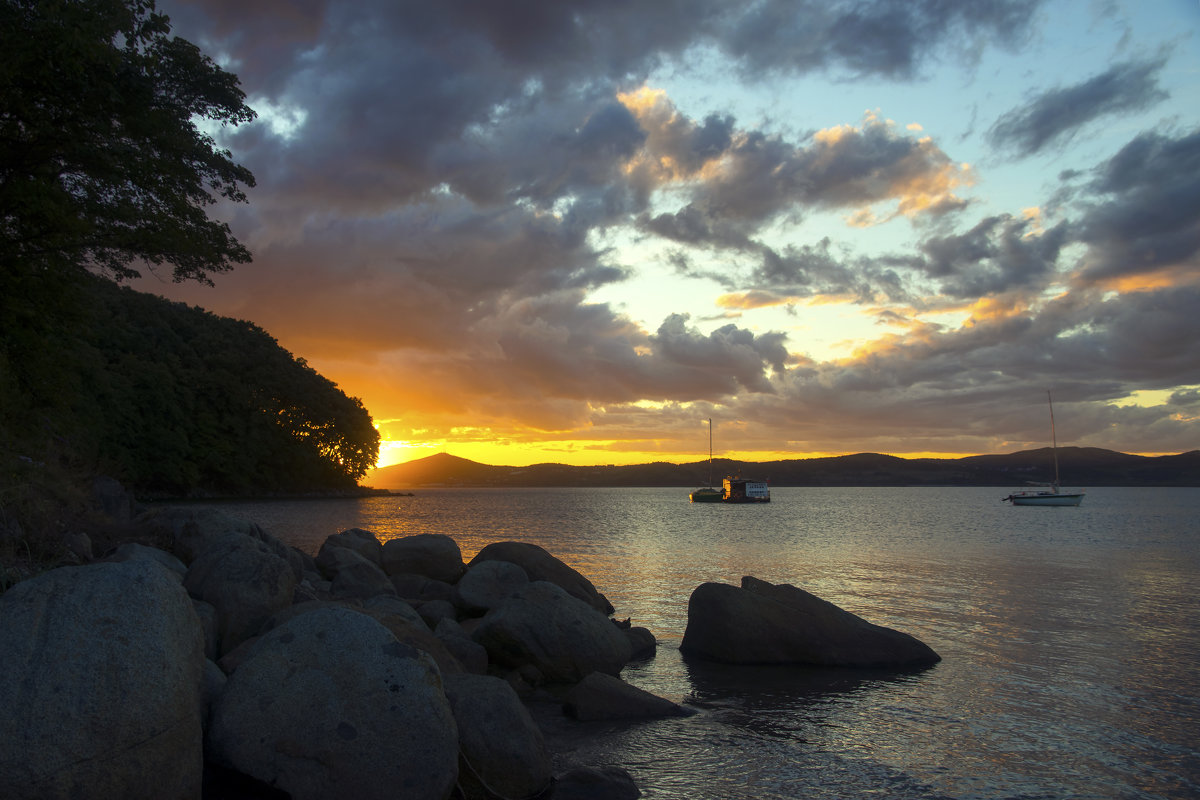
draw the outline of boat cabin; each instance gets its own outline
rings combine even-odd
[[[748,480],[737,477],[726,477],[723,482],[723,501],[729,503],[770,502],[769,482],[765,481]]]

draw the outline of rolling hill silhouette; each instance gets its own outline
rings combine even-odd
[[[863,453],[831,457],[751,463],[713,458],[712,474],[716,483],[726,474],[769,479],[773,486],[1017,486],[1053,479],[1053,453],[1049,447],[1007,454],[970,456],[952,459],[907,459],[883,454]],[[400,491],[423,487],[695,487],[707,484],[709,469],[708,460],[681,464],[662,462],[623,466],[578,466],[550,463],[519,467],[486,465],[447,454],[439,454],[369,472],[364,482],[379,488]],[[1064,486],[1200,486],[1200,450],[1165,456],[1141,456],[1088,447],[1059,447],[1058,460]]]

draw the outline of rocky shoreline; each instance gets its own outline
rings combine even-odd
[[[552,746],[528,709],[553,702],[571,720],[640,720],[692,714],[688,708],[633,687],[619,678],[625,664],[655,655],[654,633],[610,618],[614,608],[586,577],[534,544],[494,542],[465,564],[456,542],[446,535],[424,534],[381,542],[367,530],[351,529],[329,536],[315,557],[288,546],[253,524],[218,511],[163,508],[144,514],[137,525],[163,548],[126,542],[97,561],[49,570],[0,594],[0,795],[9,798],[79,797],[506,798],[634,798],[641,795],[630,773],[614,765],[552,764]],[[704,583],[693,595],[682,649],[692,657],[717,661],[911,667],[935,663],[938,655],[908,635],[873,625],[797,589],[744,578],[741,587]]]

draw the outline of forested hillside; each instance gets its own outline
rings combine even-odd
[[[52,304],[26,305],[20,315],[9,302],[0,349],[0,450],[23,463],[57,461],[80,473],[112,475],[141,496],[302,492],[354,487],[376,460],[380,439],[364,406],[282,347],[262,328],[93,278],[69,286],[70,296]]]

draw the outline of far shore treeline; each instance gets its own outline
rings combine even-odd
[[[686,490],[707,484],[710,476],[718,486],[725,474],[769,480],[773,486],[835,487],[1012,486],[1050,481],[1054,474],[1054,455],[1050,447],[1013,453],[946,458],[908,458],[872,453],[754,463],[722,459],[680,464],[661,462],[634,465],[582,466],[549,463],[518,467],[486,465],[443,453],[375,470],[366,477],[371,486],[403,493],[415,488],[622,487],[680,487],[686,503]],[[1086,447],[1059,447],[1057,454],[1065,485],[1084,487],[1113,486],[1200,486],[1200,450],[1165,456],[1144,456]]]

